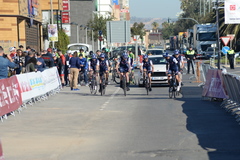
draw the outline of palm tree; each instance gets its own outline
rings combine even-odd
[[[153,30],[157,30],[159,27],[160,26],[159,23],[155,22],[154,22],[151,24],[153,28]]]

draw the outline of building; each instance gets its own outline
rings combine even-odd
[[[14,46],[17,47],[22,44],[24,47],[29,46],[36,49],[36,50],[40,50],[42,44],[41,41],[41,9],[40,0],[28,0],[30,1],[22,0],[15,1],[11,0],[0,0],[0,6],[5,6],[0,8],[0,45],[4,47],[5,53],[8,53],[10,47]]]
[[[52,1],[54,11],[55,10],[61,10],[62,6],[62,0],[7,0],[0,0],[0,6],[5,6],[0,8],[0,44],[4,49],[7,54],[9,47],[15,46],[17,49],[19,45],[23,45],[24,47],[29,46],[35,50],[40,51],[43,47],[43,41],[42,22],[43,18],[42,17],[42,10],[51,10],[51,1]]]

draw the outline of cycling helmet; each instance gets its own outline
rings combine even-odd
[[[100,58],[105,58],[105,54],[101,53],[103,54],[100,54]]]
[[[179,53],[178,49],[177,51],[176,49],[174,52],[174,55],[178,55]]]
[[[163,56],[165,57],[169,57],[170,55],[167,53],[166,52]]]
[[[129,55],[125,52],[123,52],[122,55],[122,57],[127,56]]]
[[[97,57],[95,53],[92,54],[92,59],[96,59]]]
[[[143,58],[143,59],[147,59],[148,57],[148,55],[144,55]]]
[[[92,55],[93,53],[93,51],[90,51],[89,54]]]

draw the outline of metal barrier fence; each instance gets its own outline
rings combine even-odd
[[[228,99],[224,100],[222,104],[221,103],[221,107],[225,109],[227,112],[231,112],[232,115],[235,115],[236,121],[239,122],[240,122],[240,76],[234,74],[230,74],[229,73],[225,74],[222,74],[223,79],[225,87],[226,90],[229,97]]]

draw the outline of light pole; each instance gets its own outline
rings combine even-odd
[[[195,21],[198,25],[200,23],[196,20],[192,18],[177,18],[180,19],[187,19]]]
[[[79,25],[77,23],[73,22],[69,23],[72,25],[76,25],[77,27],[77,41],[75,42],[79,43]]]
[[[219,31],[219,9],[218,11],[219,7],[219,0],[216,0],[215,4],[216,12],[216,18],[217,32],[217,44],[218,52],[217,50],[218,54],[218,61],[217,66],[219,70],[220,68],[220,62],[221,58],[220,49],[220,43],[219,38],[220,40]]]
[[[85,39],[86,43],[86,45],[88,40],[87,37],[87,31],[88,27],[84,25],[80,25],[80,27],[84,27],[85,31],[85,35],[86,35]]]
[[[53,5],[52,0],[50,0],[51,14],[51,23],[53,26]],[[52,47],[55,48],[54,41],[52,41]]]

